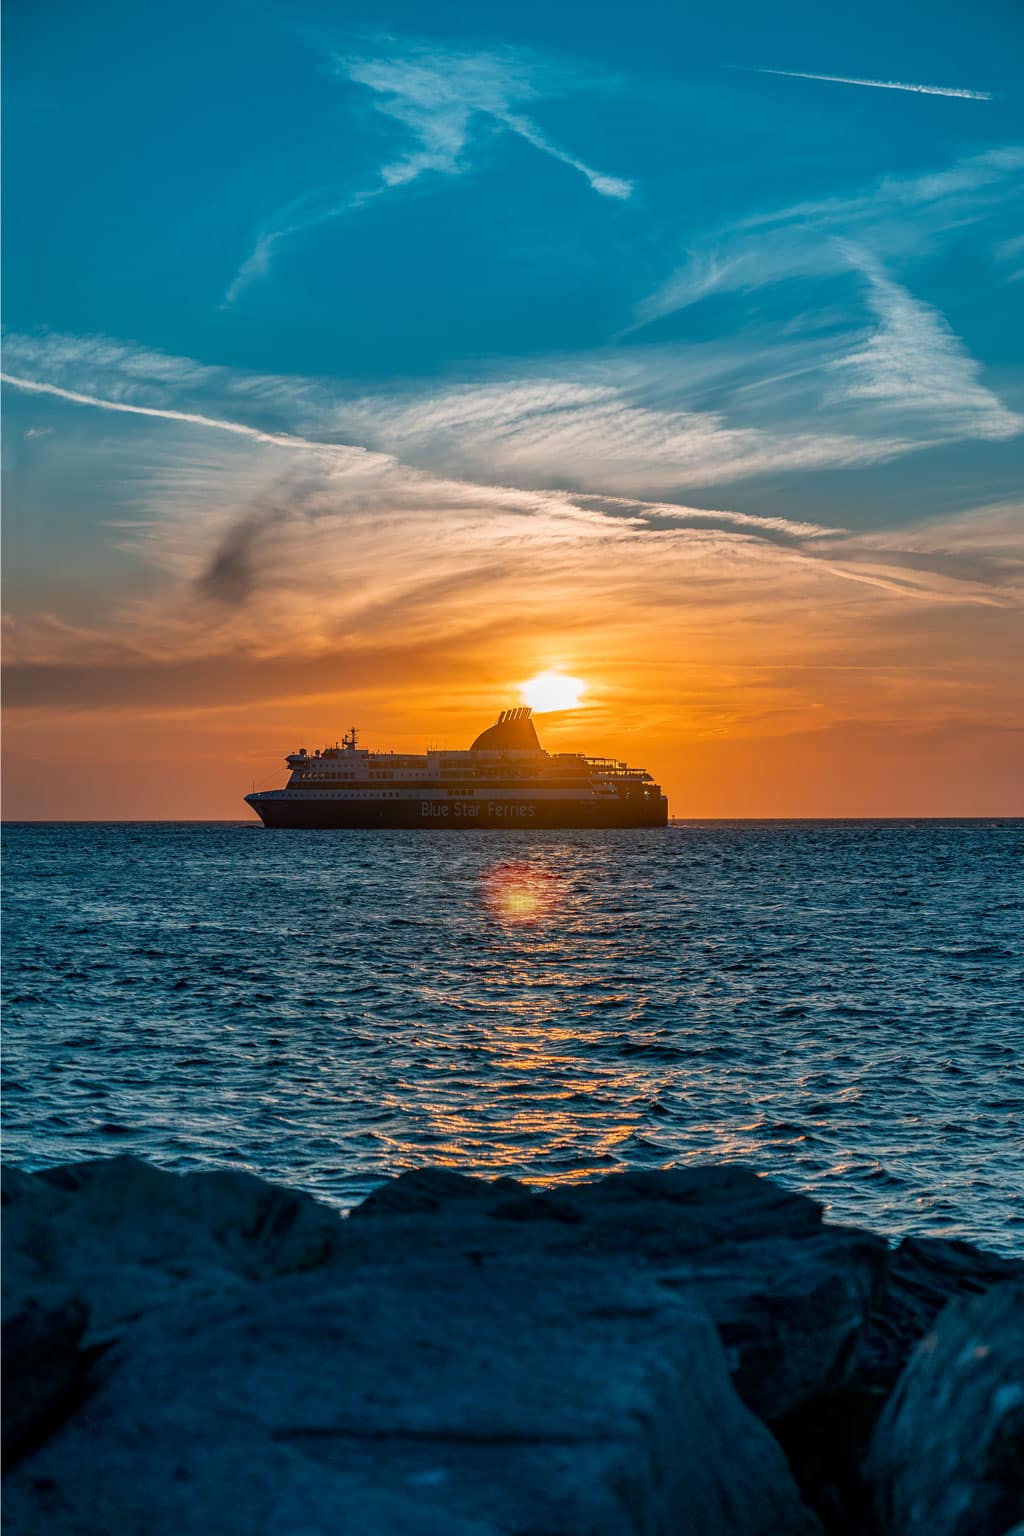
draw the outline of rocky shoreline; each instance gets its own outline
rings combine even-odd
[[[488,1182],[429,1167],[388,1181],[346,1219],[308,1197],[234,1171],[172,1175],[132,1158],[108,1158],[29,1173],[4,1169],[4,1529],[19,1536],[336,1536],[815,1536],[1004,1536],[1024,1520],[1024,1264],[947,1240],[908,1240],[893,1249],[878,1235],[823,1222],[818,1205],[734,1165],[612,1175],[594,1183],[537,1193],[507,1178]]]

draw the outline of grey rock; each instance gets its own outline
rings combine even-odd
[[[142,1263],[173,1263],[181,1258],[183,1230],[208,1250],[213,1261],[249,1279],[257,1280],[314,1267],[328,1259],[340,1242],[339,1217],[312,1197],[275,1185],[247,1172],[228,1170],[174,1174],[128,1156],[98,1159],[47,1169],[34,1176],[39,1182],[70,1196],[66,1211],[94,1232],[100,1231],[105,1244],[117,1243],[120,1256]]]
[[[858,1368],[862,1340],[886,1271],[889,1249],[882,1238],[822,1222],[820,1207],[807,1197],[784,1190],[738,1165],[613,1175],[594,1183],[534,1194],[506,1179],[489,1184],[442,1170],[419,1170],[386,1184],[353,1213],[347,1225],[343,1262],[356,1264],[406,1251],[420,1254],[458,1252],[531,1254],[539,1265],[556,1260],[589,1264],[596,1257],[626,1261],[683,1294],[697,1290],[718,1328],[740,1396],[763,1420],[774,1421],[851,1379]]]
[[[735,1396],[714,1328],[696,1302],[673,1295],[653,1279],[597,1258],[590,1264],[451,1253],[443,1264],[407,1251],[398,1261],[339,1266],[248,1287],[244,1293],[165,1310],[131,1330],[103,1361],[103,1383],[75,1417],[8,1477],[3,1516],[10,1536],[208,1536],[340,1536],[671,1536],[811,1536],[820,1527],[802,1506],[779,1446]]]
[[[903,1240],[890,1256],[884,1287],[877,1295],[865,1339],[860,1371],[864,1384],[876,1387],[888,1396],[915,1346],[930,1330],[941,1312],[954,1299],[983,1293],[998,1284],[1013,1282],[1024,1285],[1024,1262],[987,1252],[963,1240],[913,1238]]]
[[[892,1252],[881,1238],[824,1222],[817,1204],[734,1165],[615,1175],[593,1183],[537,1192],[508,1177],[491,1182],[429,1167],[386,1182],[346,1221],[314,1201],[241,1173],[174,1175],[119,1157],[28,1174],[4,1170],[5,1308],[16,1350],[41,1361],[41,1411],[24,1397],[29,1453],[8,1479],[9,1529],[65,1532],[282,1531],[564,1536],[582,1532],[806,1532],[817,1528],[798,1498],[791,1473],[832,1532],[855,1536],[872,1527],[861,1467],[883,1400],[950,1296],[970,1296],[1024,1274],[1024,1267],[962,1244],[913,1239]],[[888,1472],[877,1434],[871,1464],[878,1498],[899,1500],[910,1474]],[[69,1297],[91,1312],[85,1333],[66,1331]],[[992,1468],[1014,1421],[1011,1412],[992,1433]],[[943,1465],[937,1451],[923,1464],[915,1499]],[[984,1417],[968,1392],[964,1423]],[[892,1525],[890,1536],[917,1536],[922,1527]]]
[[[5,1315],[20,1308],[24,1299],[71,1289],[85,1300],[90,1310],[89,1342],[107,1341],[144,1313],[190,1293],[196,1298],[324,1264],[341,1246],[342,1224],[337,1215],[307,1196],[282,1189],[246,1173],[229,1171],[178,1175],[158,1169],[130,1156],[98,1159],[30,1174],[7,1168],[3,1170],[5,1260],[3,1277]]]
[[[351,1219],[360,1220],[367,1216],[435,1213],[453,1202],[457,1202],[490,1208],[508,1199],[529,1196],[528,1187],[513,1178],[502,1177],[492,1181],[465,1175],[443,1167],[427,1166],[385,1181],[351,1212]]]
[[[874,1491],[880,1524],[885,1536],[1002,1536],[1024,1518],[1024,1287],[1004,1283],[983,1294],[954,1301],[942,1313],[930,1334],[918,1345],[878,1423],[866,1470]]]

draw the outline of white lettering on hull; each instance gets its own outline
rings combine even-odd
[[[421,818],[448,817],[450,812],[454,817],[475,818],[480,815],[480,804],[468,801],[444,802],[425,800],[421,802]],[[489,817],[498,818],[502,817],[527,819],[535,816],[537,807],[533,804],[514,802],[500,802],[488,801],[486,809]]]

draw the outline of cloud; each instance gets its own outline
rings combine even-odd
[[[7,645],[15,686],[11,702],[64,699],[76,670],[88,672],[94,702],[144,699],[146,688],[125,675],[149,667],[153,701],[225,698],[232,665],[261,661],[283,694],[309,691],[343,657],[360,667],[383,645],[416,668],[429,648],[483,658],[523,646],[531,635],[573,637],[592,654],[619,658],[658,633],[670,648],[704,644],[700,636],[770,623],[790,627],[793,613],[841,613],[851,601],[918,607],[999,609],[1021,600],[1024,562],[1014,562],[1007,524],[974,540],[947,523],[935,539],[920,530],[886,540],[849,533],[827,521],[615,494],[494,483],[412,465],[396,455],[292,432],[270,431],[214,410],[214,400],[145,406],[39,380],[19,380],[36,396],[147,424],[145,439],[133,433],[128,517],[111,508],[102,533],[151,574],[131,591],[91,584],[94,619],[85,627],[35,612],[13,626]],[[436,424],[473,422],[482,436],[505,433],[514,451],[529,460],[521,433],[542,434],[533,417],[559,417],[546,450],[561,457],[574,435],[583,458],[614,425],[614,394],[591,383],[535,383],[502,404],[499,389],[421,403]],[[235,405],[274,399],[274,381],[223,372],[215,380],[217,391]],[[684,428],[645,421],[627,427],[638,439],[620,453],[638,459]],[[164,380],[191,375],[186,360],[156,359],[155,372]],[[139,353],[127,370],[140,393],[151,393]],[[313,381],[299,381],[290,398],[294,410],[307,407]],[[224,660],[200,688],[195,678],[203,657]],[[55,340],[55,356],[74,353],[66,338]],[[743,438],[731,436],[730,451],[741,452]]]
[[[227,290],[225,305],[230,306],[250,283],[269,274],[273,250],[283,240],[350,213],[383,193],[407,186],[426,174],[457,176],[469,169],[471,148],[483,129],[511,133],[547,156],[579,173],[600,197],[628,200],[634,188],[629,180],[600,171],[552,141],[522,107],[546,96],[564,95],[579,86],[579,78],[521,54],[429,50],[415,47],[380,57],[338,55],[333,62],[337,75],[371,92],[376,111],[400,125],[411,145],[379,168],[376,181],[359,190],[343,193],[329,187],[306,194],[278,212],[266,227]]]
[[[196,579],[196,590],[201,595],[232,606],[238,606],[248,601],[258,585],[258,569],[259,547],[267,534],[283,523],[288,515],[281,508],[250,512],[230,527],[215,548],[205,568]]]
[[[833,538],[846,532],[833,526],[778,516],[757,516],[731,509],[694,508],[671,502],[660,503],[625,497],[576,495],[573,499],[577,504],[605,512],[627,513],[640,522],[650,526],[733,528],[752,531],[769,538],[776,536],[800,541]]]
[[[868,249],[882,262],[927,252],[943,234],[985,217],[1020,197],[1020,172],[1024,166],[1024,146],[1010,145],[966,157],[941,171],[909,176],[887,176],[851,195],[799,202],[752,214],[709,234],[703,243],[694,247],[664,282],[635,305],[633,330],[647,326],[714,293],[750,292],[784,280],[835,277],[849,270],[844,243],[851,242]]]
[[[137,416],[233,437],[315,461],[365,490],[369,483],[401,477],[403,499],[419,484],[431,499],[443,485],[446,502],[507,507],[510,499],[533,515],[553,506],[583,523],[603,522],[611,509],[620,523],[625,509],[641,517],[663,518],[671,512],[677,523],[708,523],[803,536],[835,531],[804,522],[602,494],[599,484],[585,487],[589,495],[501,481],[511,463],[548,471],[553,461],[576,463],[593,457],[599,439],[607,445],[596,480],[630,479],[629,466],[652,457],[655,465],[648,478],[686,479],[688,460],[698,464],[701,478],[719,478],[726,458],[730,477],[739,478],[756,464],[773,466],[879,456],[893,447],[819,440],[774,441],[769,433],[725,428],[714,414],[656,410],[630,404],[624,385],[550,378],[469,386],[417,397],[379,395],[341,404],[321,398],[318,411],[320,429],[333,435],[313,437],[298,432],[269,430],[229,416],[172,405],[145,405],[74,389],[62,384],[4,373],[0,377],[10,388],[118,415]],[[284,386],[276,402],[281,409],[309,410],[313,382],[235,375],[223,369],[215,376],[218,394],[237,403],[274,397],[275,386]],[[459,443],[467,444],[463,458],[486,460],[493,479],[485,487],[475,479],[451,479]],[[111,343],[104,354],[117,361],[131,356],[134,387],[149,394],[141,354]],[[183,464],[186,503],[201,491],[206,470],[191,454]],[[191,377],[186,359],[176,374],[172,358],[158,357],[153,373],[162,380]],[[65,337],[53,338],[58,368],[73,349]],[[404,463],[401,454],[427,448],[430,465]],[[264,529],[265,512],[244,523],[245,538]],[[22,356],[21,337],[9,337],[8,355]],[[398,455],[377,445],[376,437],[398,445]],[[32,340],[27,350],[39,360],[45,349]],[[483,450],[498,439],[507,446],[492,455]],[[337,441],[339,432],[360,442]]]
[[[832,527],[829,519],[783,517],[779,524],[739,508],[722,509],[721,490],[777,477],[876,466],[954,439],[1006,440],[1024,429],[1024,422],[981,382],[977,365],[940,315],[890,279],[870,254],[849,245],[843,259],[862,283],[873,325],[823,338],[791,338],[763,345],[752,335],[741,349],[657,348],[550,360],[545,368],[456,383],[437,382],[347,398],[333,381],[206,368],[95,338],[79,349],[74,338],[8,338],[7,359],[20,370],[31,359],[44,376],[6,375],[12,387],[105,412],[156,419],[276,451],[314,468],[321,461],[357,479],[372,462],[400,464],[405,494],[413,476],[489,489],[483,506],[506,494],[556,497],[620,519],[629,503],[648,526],[665,529],[670,506],[678,526],[746,526],[764,538],[806,537],[810,526]],[[164,502],[202,498],[206,466],[194,452],[168,467],[159,489]],[[244,512],[259,488],[247,475]],[[80,366],[91,389],[73,387]],[[709,497],[711,512],[691,505]]]
[[[553,144],[530,119],[507,112],[496,119],[508,129],[545,154],[579,172],[595,192],[602,196],[623,200],[627,199],[632,195],[633,185],[631,181],[598,172],[577,157]]]
[[[521,105],[547,93],[562,94],[569,86],[561,73],[513,54],[412,51],[396,58],[338,58],[337,71],[374,92],[376,110],[400,123],[411,134],[416,147],[399,159],[382,166],[381,179],[389,186],[402,186],[428,171],[449,175],[460,174],[477,118],[517,135],[541,152],[578,171],[600,195],[624,200],[632,194],[631,182],[595,170],[580,159],[554,144],[532,119],[521,112]]]
[[[784,418],[764,426],[732,423],[726,409],[689,408],[680,402],[711,389],[725,396],[734,359],[656,351],[643,358],[561,359],[548,372],[344,399],[329,382],[210,369],[194,376],[187,361],[155,356],[152,379],[145,374],[148,353],[110,343],[81,350],[89,391],[73,387],[78,352],[73,338],[50,337],[55,380],[7,374],[12,387],[114,412],[157,417],[290,450],[345,461],[368,449],[432,473],[542,490],[553,485],[589,493],[650,497],[750,479],[760,474],[881,463],[918,446],[911,436],[796,429]],[[47,374],[47,339],[11,336],[6,347],[9,364],[21,368],[28,359]],[[779,394],[778,355],[765,395]],[[754,414],[771,422],[768,403],[754,399]],[[269,423],[258,426],[237,416],[255,410]],[[769,361],[753,354],[740,360],[743,370]]]
[[[1024,147],[1010,146],[971,157],[939,173],[884,179],[867,193],[799,204],[750,216],[713,236],[637,307],[634,331],[713,294],[750,293],[784,281],[800,280],[803,305],[812,293],[819,309],[789,316],[793,339],[802,326],[809,340],[799,361],[804,409],[834,435],[868,441],[896,440],[904,451],[936,442],[1009,439],[1024,430],[1024,420],[982,381],[981,368],[938,309],[911,293],[892,273],[912,257],[933,252],[941,236],[1003,209],[1019,196]],[[784,390],[799,397],[796,373],[791,373]],[[998,258],[1014,257],[1005,242],[993,252]],[[749,334],[752,322],[746,305],[743,328]]]
[[[339,405],[332,415],[337,430],[425,466],[534,486],[559,484],[587,491],[663,495],[668,491],[742,481],[761,474],[880,462],[913,449],[913,439],[894,436],[867,437],[835,431],[731,425],[723,411],[688,409],[647,397],[651,382],[613,361],[573,366],[571,377],[561,373],[436,389],[419,394],[377,394]]]
[[[928,95],[991,102],[993,93],[962,88],[937,86],[820,74],[816,74],[779,69],[748,67],[747,72],[807,80],[835,83]]]
[[[231,307],[239,296],[251,283],[268,275],[270,271],[272,251],[277,244],[289,234],[297,232],[309,226],[305,223],[300,222],[293,225],[285,225],[259,236],[252,251],[242,264],[225,294],[224,307]]]
[[[979,382],[980,368],[937,310],[917,299],[887,276],[880,264],[866,251],[849,248],[850,261],[866,279],[868,303],[879,323],[861,344],[829,366],[841,381],[835,399],[876,404],[909,423],[914,418],[930,432],[949,437],[996,440],[1011,438],[1024,431],[1024,418],[1008,409],[993,392]]]
[[[1002,262],[1015,262],[1024,255],[1024,236],[1018,236],[1001,242],[996,247],[994,254],[997,261]],[[1020,266],[1007,275],[1006,282],[1011,283],[1024,279],[1024,266]]]
[[[30,375],[45,372],[54,383],[66,382],[88,392],[100,385],[114,399],[130,394],[137,403],[148,403],[148,398],[139,399],[141,391],[153,398],[170,388],[200,389],[213,385],[225,375],[225,370],[135,344],[127,344],[99,335],[80,336],[44,330],[36,334],[12,332],[4,335],[4,359],[9,372]]]

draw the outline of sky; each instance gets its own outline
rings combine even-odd
[[[584,679],[583,707],[537,720],[547,746],[623,757],[656,775],[677,817],[1023,814],[1024,498],[1024,15],[1015,3],[793,4],[458,4],[183,3],[172,8],[9,0],[4,20],[3,537],[4,815],[10,819],[245,818],[244,793],[284,782],[284,753],[333,741],[355,721],[366,745],[406,751],[465,746],[540,671]]]

